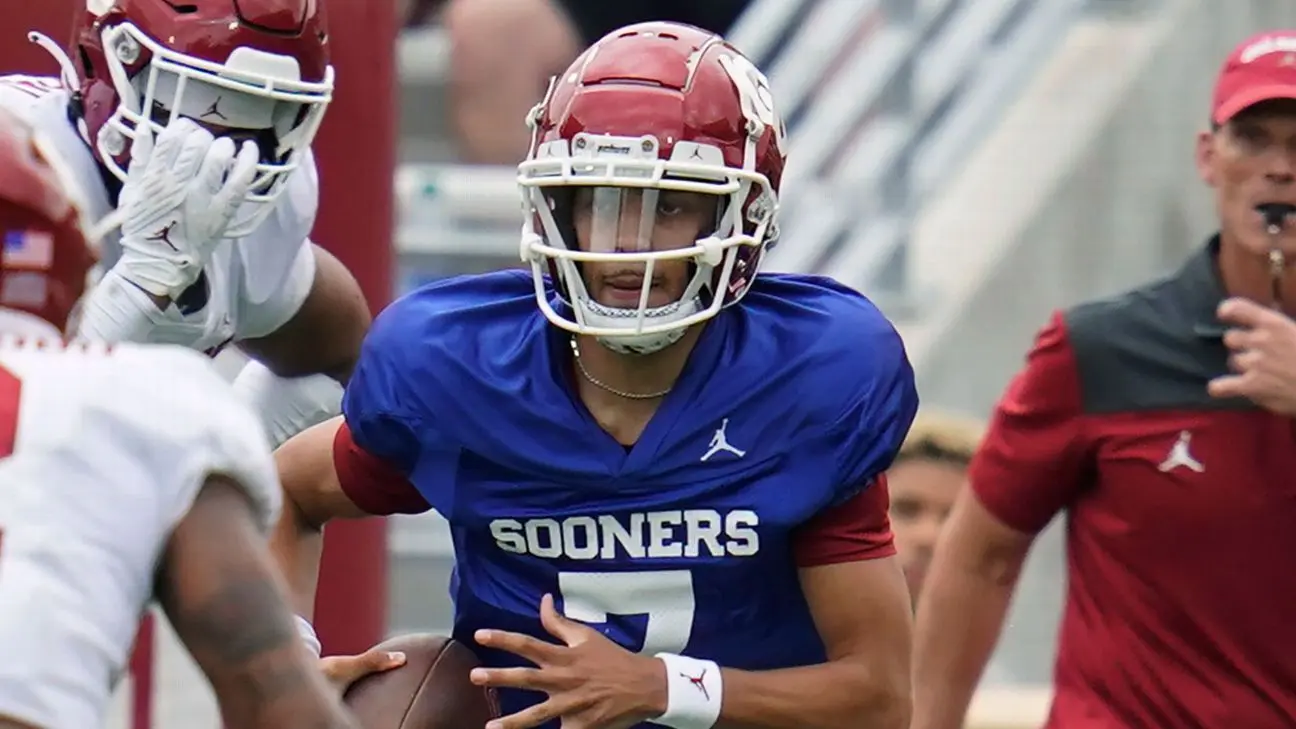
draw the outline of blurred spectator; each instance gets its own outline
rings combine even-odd
[[[586,47],[618,28],[635,23],[664,20],[691,24],[721,35],[725,34],[749,4],[749,0],[620,0],[614,3],[603,0],[554,0],[553,4],[560,7],[578,33],[582,47]]]
[[[550,77],[561,72],[580,52],[606,34],[625,25],[644,21],[663,20],[688,23],[719,33],[726,32],[748,4],[750,0],[447,0],[443,18],[451,39],[451,109],[462,161],[470,163],[514,165],[525,157],[529,140],[524,124],[525,115],[543,96]],[[415,7],[414,18],[431,10]]]
[[[977,420],[948,413],[922,411],[916,418],[897,458],[887,476],[891,502],[890,516],[898,554],[915,607],[920,598],[930,561],[957,496],[967,479],[967,470],[984,432],[984,424]],[[983,683],[993,685],[1017,684],[1017,677],[1000,662],[993,659],[984,672]]]
[[[918,612],[914,665],[914,729],[961,728],[972,691],[999,634],[1020,569],[1036,534],[1060,512],[1067,513],[1067,586],[1048,727],[1296,727],[1296,682],[1291,605],[1296,604],[1296,443],[1296,280],[1296,65],[1296,31],[1275,31],[1248,39],[1230,55],[1217,79],[1208,128],[1197,139],[1195,166],[1214,192],[1220,230],[1178,273],[1116,298],[1088,303],[1052,317],[999,405],[941,539]]]
[[[891,501],[890,514],[898,551],[913,601],[917,602],[937,540],[959,490],[966,480],[966,471],[981,437],[983,425],[975,420],[946,414],[920,412],[914,423],[888,476]]]

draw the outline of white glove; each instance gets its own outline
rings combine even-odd
[[[122,255],[115,268],[122,277],[154,296],[175,299],[197,281],[212,250],[225,236],[225,232],[255,178],[260,153],[254,142],[246,141],[237,150],[233,139],[217,138],[190,119],[180,118],[169,124],[154,141],[149,125],[139,125],[132,149],[131,162],[120,198],[122,217]]]

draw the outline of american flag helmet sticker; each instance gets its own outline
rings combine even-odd
[[[3,264],[6,269],[47,270],[52,267],[54,255],[54,239],[51,233],[33,230],[5,231],[3,241]]]

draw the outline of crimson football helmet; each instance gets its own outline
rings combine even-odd
[[[251,192],[227,233],[230,238],[247,235],[269,215],[288,178],[308,152],[333,93],[334,73],[329,63],[329,43],[322,0],[86,0],[86,8],[79,15],[71,45],[76,64],[45,38],[32,36],[61,60],[64,81],[73,93],[80,130],[102,164],[118,178],[125,180],[131,143],[140,124],[150,124],[157,133],[176,115],[192,118],[217,134],[256,141],[263,156]]]
[[[518,168],[526,213],[520,254],[532,267],[539,306],[550,321],[568,331],[596,336],[608,347],[627,352],[651,352],[678,340],[686,328],[714,316],[723,308],[740,300],[751,286],[765,250],[777,237],[778,191],[785,163],[785,126],[775,107],[767,80],[749,59],[720,37],[689,25],[655,22],[628,26],[603,37],[551,83],[545,98],[528,116],[533,139],[527,159]],[[654,250],[651,227],[671,211],[659,212],[659,194],[667,190],[717,195],[716,225],[688,246],[670,250]],[[637,308],[611,308],[589,297],[580,269],[584,262],[621,262],[642,267],[644,274]],[[616,216],[630,204],[642,231],[636,242],[626,243],[615,218],[603,222],[603,241],[593,240],[583,251],[574,237],[572,189],[591,186],[594,211]],[[665,306],[648,306],[655,262],[688,259],[694,272],[682,298]],[[570,310],[550,304],[545,279],[550,278]]]
[[[45,323],[63,332],[71,312],[85,291],[89,273],[96,260],[74,177],[46,142],[25,122],[9,112],[0,110],[0,234],[3,238],[3,249],[0,255],[0,313],[4,314],[0,330],[9,335],[52,335]]]

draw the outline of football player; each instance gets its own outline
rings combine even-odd
[[[532,267],[436,282],[394,303],[374,323],[344,398],[342,418],[317,425],[284,444],[277,455],[288,500],[272,541],[304,617],[311,608],[323,526],[331,518],[436,510],[449,521],[455,552],[455,637],[476,648],[485,665],[472,680],[499,689],[505,715],[490,728],[628,726],[642,722],[675,727],[906,727],[909,713],[910,602],[889,529],[885,477],[918,407],[913,375],[897,332],[867,299],[827,278],[756,273],[763,253],[776,236],[777,194],[785,163],[784,130],[763,75],[722,38],[690,26],[654,22],[619,29],[593,46],[556,80],[532,114],[531,154],[519,168],[528,214],[522,252]],[[352,657],[334,657],[323,668],[338,672]]]
[[[342,383],[349,375],[369,320],[368,309],[352,276],[339,262],[307,239],[317,213],[318,179],[310,147],[333,91],[324,10],[316,0],[226,0],[181,4],[158,0],[89,0],[79,13],[70,54],[39,33],[32,37],[61,62],[62,78],[0,77],[0,105],[28,120],[57,148],[86,192],[88,216],[113,228],[103,239],[105,272],[79,311],[79,334],[87,340],[154,342],[180,345],[213,354],[232,343],[254,360],[239,374],[235,388],[256,408],[274,442],[337,412]]]
[[[227,726],[271,728],[354,727],[300,642],[265,540],[281,500],[270,451],[258,421],[201,354],[172,346],[86,344],[63,347],[60,334],[94,260],[79,208],[66,193],[70,183],[51,148],[13,115],[0,110],[0,335],[0,563],[0,729],[86,729],[100,725],[113,685],[124,670],[141,614],[156,598],[216,691]]]

